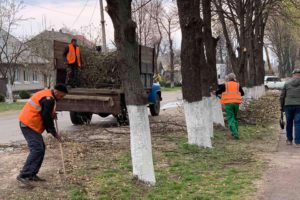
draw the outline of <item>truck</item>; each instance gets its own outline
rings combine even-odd
[[[75,125],[89,124],[94,113],[104,118],[112,114],[117,120],[120,125],[127,125],[129,121],[127,113],[124,91],[121,85],[104,85],[104,86],[93,88],[70,88],[68,93],[65,98],[57,102],[56,109],[58,111],[69,111],[71,122]],[[149,47],[139,46],[139,67],[141,79],[145,90],[148,95],[148,106],[152,116],[158,116],[160,112],[161,90],[159,83],[153,83],[154,65],[154,49]],[[65,47],[69,44],[59,41],[54,41],[54,64],[56,75],[56,84],[65,83],[67,71],[66,73],[67,66],[64,61],[63,54]]]

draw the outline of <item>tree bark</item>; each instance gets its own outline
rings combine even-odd
[[[207,102],[207,98],[202,99],[203,95],[203,87],[209,87],[208,82],[203,82],[204,76],[208,76],[208,74],[202,74],[205,72],[204,68],[206,67],[204,51],[204,45],[202,29],[203,25],[202,19],[200,17],[200,0],[192,0],[188,1],[184,0],[177,0],[182,36],[181,51],[182,75],[184,106],[187,127],[189,143],[204,147],[211,147],[211,134],[210,124],[207,124],[206,115],[209,111]]]
[[[147,96],[144,90],[140,77],[138,63],[138,45],[136,39],[136,23],[132,20],[131,5],[131,0],[107,0],[107,10],[112,20],[115,31],[115,41],[119,58],[121,62],[120,71],[123,89],[124,89],[127,108],[130,121],[131,145],[131,152],[133,168],[133,175],[137,177],[140,180],[151,184],[155,184],[155,179],[152,155],[152,150],[149,121],[146,108]]]
[[[204,35],[205,41],[204,39],[205,48],[205,52],[207,64],[207,68],[209,77],[208,78],[209,88],[209,92],[214,91],[217,89],[218,82],[217,78],[216,61],[216,49],[219,38],[214,38],[212,34],[211,23],[212,19],[211,10],[211,0],[204,0],[206,1],[202,1],[203,17]]]

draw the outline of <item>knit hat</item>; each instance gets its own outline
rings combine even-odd
[[[63,84],[59,84],[55,85],[54,89],[67,94],[68,92],[68,91],[67,87]]]

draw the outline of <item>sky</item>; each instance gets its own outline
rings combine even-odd
[[[72,29],[76,29],[80,33],[84,33],[88,35],[99,35],[100,29],[100,11],[99,0],[31,0],[24,0],[24,8],[20,13],[26,20],[20,23],[18,27],[14,30],[14,34],[19,37],[28,37],[33,36],[41,32],[46,28],[47,30],[51,30],[52,28],[57,31],[63,27],[67,27]],[[108,42],[113,40],[113,26],[109,16],[106,12],[105,14],[107,37]],[[103,1],[105,7],[107,2]]]
[[[28,20],[19,24],[18,28],[15,29],[13,33],[18,37],[29,38],[27,37],[33,36],[43,31],[45,27],[49,30],[53,29],[57,31],[61,28],[65,26],[74,29],[79,30],[80,33],[84,33],[89,36],[90,32],[94,38],[97,34],[99,36],[100,30],[100,11],[99,0],[23,0],[25,8],[19,13]],[[108,14],[104,11],[106,24],[106,38],[108,45],[112,44],[114,37],[114,31],[112,23],[110,18]],[[179,30],[174,36],[175,40],[175,47],[179,47],[181,39],[181,34]],[[106,5],[106,0],[103,0],[104,9]]]

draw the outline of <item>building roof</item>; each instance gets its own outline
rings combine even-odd
[[[73,38],[77,39],[78,44],[82,46],[86,46],[87,47],[92,48],[96,45],[95,44],[82,35],[73,35],[69,33],[63,32],[62,30],[56,31],[53,28],[51,31],[47,30],[43,31],[31,39],[33,40],[38,39],[49,40],[53,41],[55,40],[63,42],[70,43],[71,39]]]
[[[14,62],[21,64],[42,64],[47,63],[49,62],[45,59],[40,57],[33,54],[30,48],[26,43],[22,42],[18,39],[6,31],[2,29],[0,29],[0,45],[2,45],[2,47],[5,43],[7,46],[7,50],[2,51],[3,53],[0,52],[1,59],[3,63],[8,63],[12,61],[10,60],[14,60],[13,56],[16,56],[17,53],[21,55],[17,55],[17,58]]]

